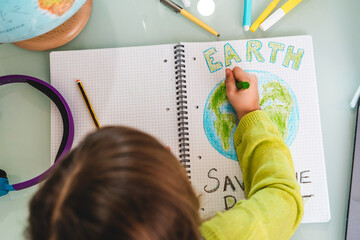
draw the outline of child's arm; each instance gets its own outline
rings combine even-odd
[[[234,74],[237,79],[250,82],[250,88],[246,90],[236,90],[234,77],[232,72],[228,70],[226,83],[228,96],[241,120],[234,135],[234,139],[239,161],[243,174],[245,189],[248,199],[240,201],[230,210],[224,213],[219,213],[212,219],[201,226],[201,231],[206,240],[217,239],[262,239],[271,239],[278,240],[290,238],[300,223],[303,215],[303,204],[299,186],[296,180],[291,155],[289,150],[278,131],[265,112],[259,110],[259,100],[256,76],[248,74],[239,68],[234,68]]]

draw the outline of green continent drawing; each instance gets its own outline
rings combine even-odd
[[[275,75],[268,72],[260,71],[247,71],[257,74],[259,85],[260,105],[263,111],[265,111],[276,126],[287,145],[290,146],[296,137],[299,125],[299,110],[295,95],[287,83]],[[205,134],[213,147],[220,153],[230,159],[237,161],[237,156],[233,141],[233,135],[236,129],[238,119],[235,111],[227,98],[224,80],[221,80],[209,95],[205,106],[203,120]]]
[[[213,93],[210,98],[209,106],[212,112],[215,113],[217,119],[214,122],[214,126],[217,134],[220,138],[223,147],[225,151],[229,150],[230,146],[230,141],[231,133],[233,129],[236,125],[237,119],[236,115],[233,113],[223,113],[220,111],[220,107],[229,102],[228,98],[226,94],[226,90],[225,83],[221,82],[218,87]]]
[[[261,108],[266,112],[267,112],[270,118],[274,123],[277,127],[284,140],[286,140],[288,136],[288,132],[289,121],[292,109],[294,105],[294,102],[287,88],[278,81],[272,81],[263,85],[263,89],[262,96],[260,103]]]

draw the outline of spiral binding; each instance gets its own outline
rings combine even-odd
[[[179,44],[179,45],[174,46],[175,66],[176,91],[177,99],[176,97],[177,103],[178,128],[179,146],[179,155],[180,161],[184,166],[189,178],[191,178],[190,164],[189,143],[189,139],[188,116],[188,111],[186,91],[186,82],[185,59],[185,54],[184,45]]]

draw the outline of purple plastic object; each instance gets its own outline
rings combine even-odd
[[[68,127],[64,120],[64,137],[67,133],[67,137],[65,140],[63,137],[63,141],[59,149],[63,147],[62,153],[58,153],[57,161],[47,170],[43,173],[38,176],[26,181],[11,185],[15,190],[19,190],[27,188],[35,185],[39,183],[47,178],[48,174],[62,159],[66,153],[70,151],[73,142],[74,134],[74,123],[71,111],[65,99],[56,89],[46,82],[36,78],[30,76],[20,75],[9,75],[0,77],[0,86],[3,85],[13,83],[27,83],[31,85],[49,97],[55,103],[59,110],[62,116],[63,120],[66,118],[68,122]],[[60,104],[60,106],[57,105]]]

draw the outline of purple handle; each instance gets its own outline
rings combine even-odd
[[[66,101],[62,95],[52,86],[46,82],[36,78],[30,76],[20,75],[9,75],[0,77],[0,86],[3,85],[13,83],[29,83],[34,82],[39,84],[43,86],[48,90],[53,93],[58,97],[66,111],[66,114],[69,122],[68,133],[68,137],[64,149],[60,155],[57,161],[47,170],[43,173],[29,180],[19,183],[12,185],[15,190],[19,190],[27,188],[35,185],[46,179],[48,175],[54,167],[58,165],[61,161],[65,154],[70,151],[73,142],[74,136],[74,123],[71,111]],[[65,131],[65,125],[64,128]]]

